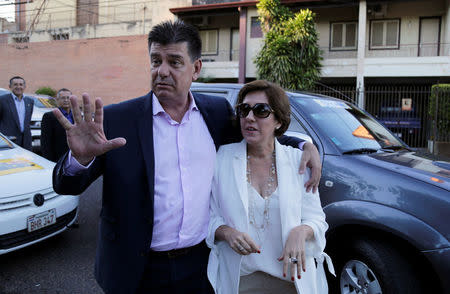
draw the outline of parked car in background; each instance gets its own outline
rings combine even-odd
[[[31,118],[30,125],[32,136],[32,146],[33,152],[40,154],[41,144],[40,145],[41,129],[41,123],[43,115],[47,112],[52,110],[57,107],[56,100],[52,97],[46,95],[36,94],[24,94],[29,97],[30,97],[34,100],[34,104],[33,113]]]
[[[68,225],[72,224],[76,217],[79,198],[75,196],[60,195],[54,192],[52,185],[52,172],[55,164],[13,143],[0,133],[0,254],[4,254],[36,243],[65,231]]]
[[[287,134],[311,140],[318,148],[323,165],[319,190],[322,204],[329,226],[326,251],[332,256],[338,278],[329,278],[331,293],[381,293],[385,294],[414,293],[443,293],[450,288],[450,227],[449,223],[450,207],[450,163],[433,161],[411,149],[369,114],[351,103],[325,96],[305,93],[288,93],[291,102],[292,120]],[[234,106],[241,84],[210,84],[192,83],[191,92],[225,97]]]
[[[36,153],[40,154],[40,145],[41,127],[41,123],[44,113],[52,110],[57,107],[56,100],[52,97],[46,95],[38,94],[31,94],[25,93],[24,95],[33,99],[34,103],[33,111],[31,119],[30,124],[32,139],[32,150]],[[10,93],[10,91],[4,88],[0,88],[0,95]]]

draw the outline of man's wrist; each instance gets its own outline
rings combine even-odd
[[[89,163],[85,166],[78,162],[76,158],[73,155],[70,149],[69,148],[69,152],[63,163],[63,174],[69,176],[74,176],[79,174],[88,169],[92,163],[95,158]]]
[[[93,161],[95,157],[87,158],[81,157],[77,157],[72,154],[73,158],[80,164],[85,167],[86,167]]]

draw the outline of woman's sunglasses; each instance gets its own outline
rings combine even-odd
[[[239,117],[243,118],[247,117],[250,111],[253,111],[254,116],[258,117],[259,118],[267,118],[273,111],[269,104],[265,103],[256,103],[253,107],[246,103],[241,103],[236,106],[236,112]]]

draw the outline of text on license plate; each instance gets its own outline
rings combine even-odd
[[[41,213],[29,216],[28,216],[27,220],[27,224],[28,232],[31,232],[42,228],[50,225],[56,223],[56,209],[50,209],[52,210],[45,211]]]

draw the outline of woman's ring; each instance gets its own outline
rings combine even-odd
[[[240,245],[238,245],[238,250],[242,252],[243,250],[244,252],[244,247]]]
[[[292,256],[289,260],[291,263],[295,264],[299,263],[298,262],[297,258],[293,257]]]

